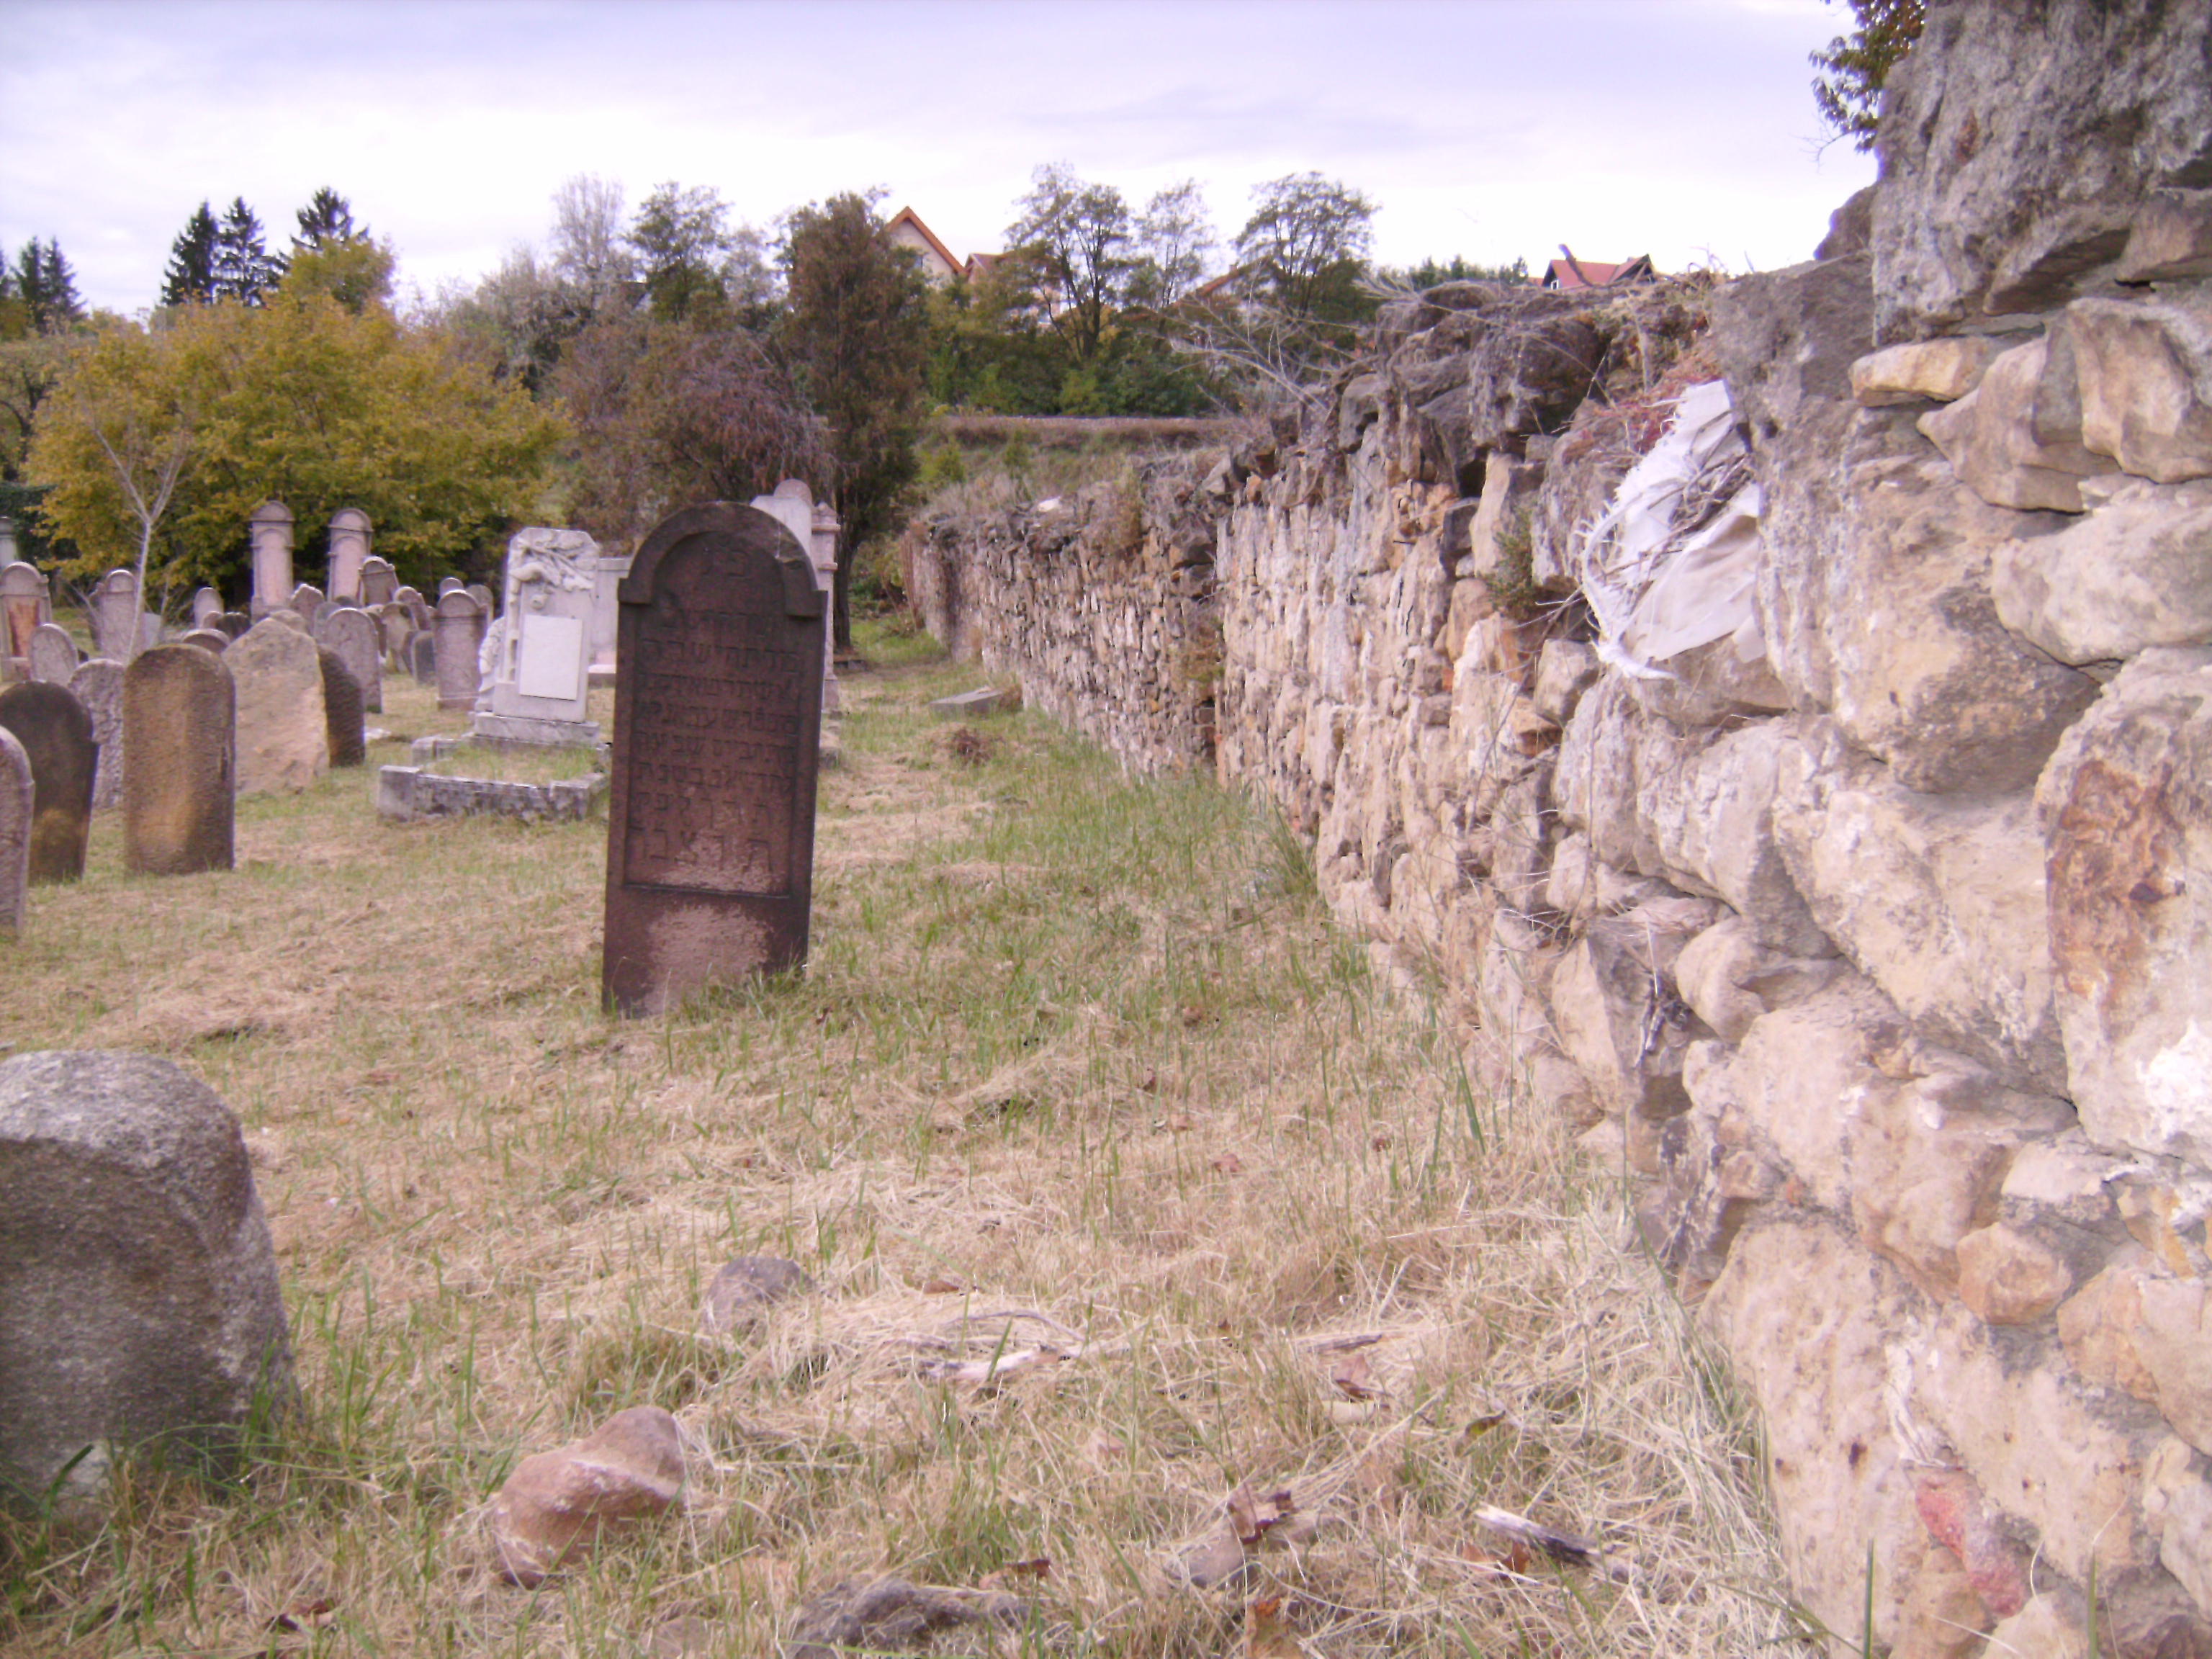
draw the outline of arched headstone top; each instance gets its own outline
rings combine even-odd
[[[329,526],[333,531],[356,532],[365,535],[371,532],[372,525],[369,517],[361,509],[350,507],[341,509],[332,516]]]
[[[483,609],[474,596],[463,588],[457,587],[441,592],[435,609],[439,616],[475,618],[482,614]]]
[[[785,614],[796,618],[822,616],[823,598],[816,583],[806,550],[777,518],[759,508],[732,502],[713,502],[680,510],[659,524],[641,546],[617,591],[620,603],[650,605],[654,598],[661,565],[686,542],[702,537],[729,538],[742,546],[764,553],[775,559],[782,584]]]
[[[256,525],[282,525],[289,527],[294,521],[294,516],[289,508],[281,501],[267,500],[254,509],[249,517],[250,523]]]

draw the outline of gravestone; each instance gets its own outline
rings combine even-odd
[[[252,586],[248,609],[249,620],[256,621],[272,611],[290,605],[294,586],[292,556],[294,520],[291,512],[281,501],[267,501],[256,508],[248,521],[252,552]]]
[[[18,672],[27,676],[31,640],[38,628],[52,621],[48,578],[34,567],[19,561],[0,568],[0,649],[18,665]]]
[[[97,755],[91,718],[68,688],[40,681],[15,684],[0,692],[0,723],[18,738],[30,760],[34,794],[30,848],[30,881],[34,884],[77,880],[83,873]]]
[[[66,684],[74,673],[81,658],[73,637],[62,627],[50,622],[40,624],[32,634],[27,653],[28,678],[35,681]]]
[[[225,608],[218,592],[211,587],[203,586],[195,591],[191,606],[191,625],[195,628],[205,628],[210,625],[212,619],[222,614]]]
[[[329,593],[332,599],[356,604],[363,602],[362,582],[363,568],[369,554],[370,521],[367,514],[357,508],[347,507],[333,515],[329,526]]]
[[[767,514],[733,503],[713,503],[673,514],[645,539],[622,588],[602,994],[609,1005],[629,1014],[659,1012],[710,981],[799,964],[806,957],[821,709],[821,634],[828,621],[804,545]]]
[[[465,590],[477,603],[488,620],[495,612],[495,597],[488,586],[480,583],[466,584]]]
[[[142,641],[141,626],[142,607],[138,581],[134,571],[118,568],[101,579],[94,589],[93,601],[93,624],[96,654],[123,663],[136,655]]]
[[[364,559],[361,572],[361,600],[364,608],[373,609],[394,600],[398,586],[394,568],[389,562],[379,556],[370,556]]]
[[[315,635],[319,644],[336,653],[354,678],[363,709],[381,714],[382,635],[375,620],[362,609],[343,606],[327,616]]]
[[[489,741],[594,746],[600,741],[599,726],[586,719],[592,617],[597,583],[598,546],[587,534],[575,530],[530,526],[510,540],[504,578],[504,611],[488,638],[491,671],[488,708],[479,705],[471,725],[474,736]]]
[[[252,626],[252,618],[246,613],[226,611],[211,620],[211,626],[225,634],[228,638],[234,640],[242,636]]]
[[[313,584],[301,583],[295,586],[290,597],[289,607],[312,628],[316,610],[325,601],[325,594]]]
[[[233,636],[219,629],[204,627],[188,630],[178,637],[176,643],[196,646],[220,655],[228,649]]]
[[[270,611],[263,620],[273,618],[283,626],[289,627],[304,636],[312,637],[312,626],[307,617],[293,606],[286,605]]]
[[[414,587],[402,585],[393,594],[393,602],[405,606],[413,618],[416,628],[426,630],[430,628],[434,614],[431,604]]]
[[[94,810],[110,809],[119,804],[127,763],[122,723],[123,665],[108,659],[95,658],[81,664],[70,681],[70,689],[90,717],[94,741],[98,746],[93,798]]]
[[[328,769],[329,749],[319,651],[295,616],[289,621],[280,613],[271,613],[233,644],[224,656],[235,690],[236,787],[240,794],[306,789]]]
[[[166,1060],[137,1054],[41,1051],[0,1062],[0,1474],[21,1491],[43,1492],[89,1447],[70,1484],[72,1496],[98,1490],[112,1450],[148,1444],[234,1465],[242,1427],[257,1407],[289,1408],[294,1396],[287,1327],[271,1243],[237,1120],[213,1092]]]
[[[781,521],[808,554],[817,586],[826,596],[834,594],[837,519],[826,504],[818,509],[813,503],[807,485],[801,480],[787,478],[779,483],[772,494],[753,497],[751,505]],[[834,676],[834,632],[825,633],[823,683],[826,709],[838,707]],[[826,548],[827,565],[823,562]]]
[[[615,671],[619,611],[618,587],[632,563],[631,556],[610,555],[602,550],[594,562],[594,587],[591,634],[592,659],[588,674],[590,684],[611,685]]]
[[[433,631],[421,630],[410,635],[402,651],[403,665],[418,684],[434,685],[437,682],[436,636]]]
[[[833,609],[837,561],[837,548],[842,525],[834,509],[825,501],[813,505],[810,548],[817,582]],[[836,673],[834,627],[824,631],[824,710],[834,714],[842,708],[842,688]]]
[[[123,701],[125,746],[137,757],[125,775],[124,800],[125,868],[140,874],[177,875],[233,868],[235,779],[235,697],[232,675],[222,655],[179,641],[143,653],[125,672]]]
[[[359,684],[337,652],[325,647],[319,649],[330,763],[333,768],[361,766],[366,759],[362,699]]]
[[[353,608],[344,602],[335,599],[326,599],[318,603],[309,617],[311,635],[321,642],[325,625],[330,617],[341,610]]]
[[[479,653],[486,627],[483,609],[468,592],[456,588],[442,592],[437,605],[434,635],[438,703],[441,709],[472,709],[476,704],[480,676]]]
[[[407,607],[396,602],[387,601],[377,606],[374,613],[378,624],[382,647],[386,654],[396,663],[407,639],[416,626]]]
[[[459,576],[449,576],[441,580],[438,592],[441,598],[448,593],[465,590],[465,585]]]
[[[30,836],[34,808],[34,784],[27,752],[10,731],[0,727],[0,933],[20,933],[27,916]]]

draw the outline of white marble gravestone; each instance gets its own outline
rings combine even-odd
[[[330,522],[328,591],[330,598],[357,605],[362,601],[362,579],[364,564],[369,555],[371,523],[367,514],[357,508],[347,507],[336,514]]]
[[[145,640],[138,580],[134,570],[118,568],[101,579],[94,590],[93,611],[95,644],[99,655],[125,664],[134,657]]]
[[[272,610],[289,606],[294,589],[292,559],[294,515],[282,501],[268,501],[254,510],[248,521],[253,581],[248,614],[256,621]]]
[[[486,637],[487,685],[471,725],[475,736],[486,740],[550,744],[598,744],[600,728],[585,718],[599,560],[599,546],[586,532],[569,529],[531,527],[520,532],[510,542],[505,574],[502,613]]]
[[[812,501],[808,486],[801,480],[787,478],[780,483],[772,495],[756,496],[750,504],[781,521],[801,548],[807,550],[817,589],[834,603],[836,538],[840,521],[826,502],[817,507]],[[826,712],[838,710],[842,699],[834,678],[834,627],[825,627],[823,636],[823,707]]]
[[[615,683],[619,613],[618,586],[631,567],[632,556],[601,553],[595,562],[597,586],[594,597],[591,636],[591,661],[588,677],[592,684],[611,685]]]

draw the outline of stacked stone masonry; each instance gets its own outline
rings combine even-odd
[[[1165,462],[1051,513],[918,526],[906,551],[924,620],[954,651],[1020,676],[1025,697],[1147,770],[1205,766],[1265,794],[1314,840],[1321,888],[1340,918],[1446,985],[1482,1076],[1548,1103],[1644,1180],[1641,1228],[1764,1413],[1771,1485],[1796,1595],[1834,1631],[1857,1632],[1872,1546],[1876,1642],[1897,1654],[2083,1652],[2093,1607],[2106,1655],[2212,1655],[2212,15],[2202,7],[1933,4],[1926,38],[1894,78],[1881,134],[1882,183],[1842,210],[1814,262],[1724,284],[1684,278],[1628,295],[1551,295],[1459,283],[1384,307],[1369,357],[1212,466]],[[1740,632],[1638,666],[1589,584],[1607,506],[1688,386],[1723,380],[1757,497],[1759,543]]]

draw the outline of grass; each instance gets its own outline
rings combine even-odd
[[[597,948],[605,824],[380,823],[363,772],[240,805],[235,871],[164,881],[125,875],[114,819],[100,819],[84,883],[40,890],[0,997],[11,1047],[128,1047],[167,1055],[207,1081],[240,1115],[276,1246],[306,1404],[232,1484],[125,1462],[100,1525],[0,1519],[0,1648],[10,1653],[550,1654],[768,1653],[811,1590],[878,1571],[958,1587],[1004,1582],[1037,1608],[1020,1651],[1215,1656],[1231,1648],[1336,1655],[1741,1655],[1787,1633],[1751,1429],[1658,1283],[1631,1255],[1619,1188],[1583,1170],[1545,1113],[1475,1097],[1436,1015],[1396,997],[1322,909],[1304,848],[1266,814],[1203,781],[1142,781],[1032,714],[946,727],[924,705],[972,678],[939,662],[849,675],[843,766],[823,780],[811,961],[805,975],[719,991],[663,1019],[618,1023],[599,1011]],[[690,1441],[688,1506],[532,1594],[488,1571],[481,1509],[515,1462],[641,1402],[675,1411]],[[745,1251],[791,1256],[817,1284],[733,1338],[700,1334],[700,1293],[722,1261]],[[1238,1491],[1291,1493],[1296,1517],[1254,1549],[1244,1583],[1194,1589],[1177,1567],[1214,1540]],[[1613,1571],[1553,1566],[1476,1523],[1486,1504],[1600,1539]],[[385,726],[413,735],[441,728],[425,692],[394,684]]]

